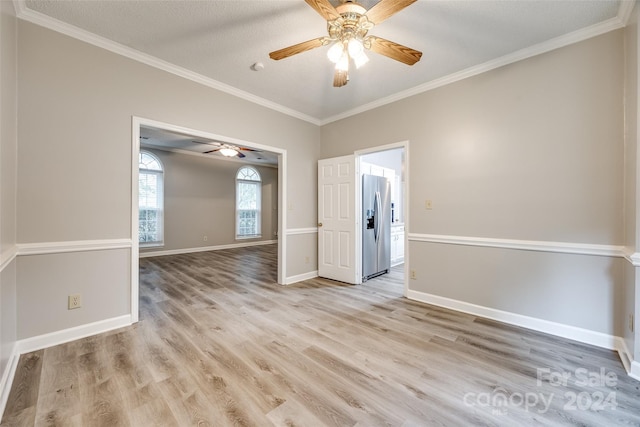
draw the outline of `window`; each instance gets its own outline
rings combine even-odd
[[[261,179],[258,171],[251,167],[243,167],[238,170],[236,177],[236,239],[261,237]]]
[[[163,244],[163,169],[162,165],[157,157],[151,153],[146,151],[141,151],[139,155],[139,241],[142,246],[158,246]]]

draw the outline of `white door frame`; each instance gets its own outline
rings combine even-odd
[[[358,165],[361,156],[368,154],[395,149],[404,149],[404,161],[403,163],[405,179],[403,189],[403,200],[402,211],[404,214],[405,231],[404,236],[404,251],[405,255],[404,270],[404,288],[403,295],[407,297],[409,286],[409,257],[408,235],[410,219],[409,210],[409,149],[409,140],[358,150],[354,152]],[[362,199],[359,195],[357,207],[360,217],[362,216]],[[359,267],[361,270],[361,262]]]
[[[139,217],[138,194],[139,165],[138,163],[140,147],[140,126],[146,126],[189,135],[202,138],[226,142],[235,145],[239,145],[259,150],[268,151],[278,154],[278,234],[277,238],[278,244],[277,279],[279,284],[286,284],[286,232],[287,196],[286,192],[287,172],[287,151],[280,148],[229,137],[140,117],[132,116],[132,152],[131,215],[131,322],[136,323],[139,319],[139,248],[138,221]]]

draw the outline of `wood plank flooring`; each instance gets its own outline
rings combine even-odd
[[[615,352],[404,299],[402,295],[402,267],[357,287],[318,278],[285,287],[276,284],[276,246],[269,246],[140,259],[140,322],[132,326],[21,356],[1,426],[449,426],[586,425],[591,426],[640,425],[640,382],[628,378]]]

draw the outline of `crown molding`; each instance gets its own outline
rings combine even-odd
[[[178,76],[304,121],[321,126],[371,110],[419,94],[507,65],[576,43],[623,27],[627,24],[635,4],[635,0],[621,0],[616,17],[520,50],[466,69],[431,81],[330,117],[323,119],[316,118],[268,100],[202,75],[79,28],[28,8],[25,0],[12,0],[18,18],[63,34]]]
[[[622,0],[619,6],[617,17],[622,25],[623,26],[627,25],[634,7],[636,3],[636,0]]]
[[[14,0],[14,6],[16,10],[16,16],[20,19],[60,33],[150,66],[234,96],[267,108],[316,125],[320,125],[320,120],[292,109],[231,86],[145,53],[74,26],[28,8],[25,0]]]
[[[598,36],[625,26],[635,2],[623,0],[616,17],[598,23],[520,50],[466,69],[431,81],[381,99],[372,102],[331,117],[322,120],[320,124],[322,126],[346,118],[419,94],[499,68],[514,63],[573,44]]]

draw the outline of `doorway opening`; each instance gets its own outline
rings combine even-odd
[[[242,140],[142,118],[132,117],[132,196],[131,237],[132,241],[131,312],[132,322],[137,322],[139,317],[139,257],[146,252],[158,255],[166,255],[254,245],[277,243],[277,282],[284,285],[286,274],[286,242],[284,230],[286,230],[286,150]],[[182,162],[182,183],[173,182],[174,192],[178,186],[189,192],[199,186],[204,193],[211,187],[220,186],[218,178],[197,182],[192,179],[189,165],[200,165],[202,170],[220,169],[215,173],[225,175],[224,181],[231,181],[221,190],[220,202],[233,205],[221,207],[210,206],[214,200],[188,200],[188,196],[181,200],[164,198],[164,205],[159,215],[163,215],[166,206],[174,208],[178,204],[196,203],[189,209],[183,209],[183,231],[192,232],[190,237],[182,235],[178,241],[179,231],[165,230],[165,247],[140,245],[139,219],[141,211],[139,200],[140,191],[148,190],[139,188],[139,158],[141,150],[153,153],[160,159],[167,162],[165,174],[178,172],[178,162]],[[247,239],[238,238],[237,230],[240,225],[236,217],[240,213],[242,224],[246,226],[247,218],[246,209],[239,212],[236,203],[237,173],[245,165],[260,171],[263,180],[261,204],[261,227],[254,228],[262,233]],[[208,211],[224,212],[224,219],[198,218],[201,208],[204,217]],[[236,231],[223,242],[217,241],[224,232],[228,234],[231,229]],[[235,151],[232,156],[226,157],[222,151],[227,148]],[[210,169],[209,162],[218,166]]]
[[[389,273],[379,277],[387,281],[403,285],[403,294],[406,298],[408,287],[408,279],[406,257],[408,257],[407,236],[409,219],[408,200],[408,156],[409,142],[405,141],[400,143],[385,145],[355,152],[358,165],[360,182],[364,174],[387,178],[390,184],[390,213],[387,219],[390,226],[389,252],[390,268]],[[359,197],[360,205],[360,218],[364,218],[365,208],[362,204],[363,196]],[[360,255],[364,256],[365,248],[361,248]],[[364,265],[364,260],[359,265]]]

